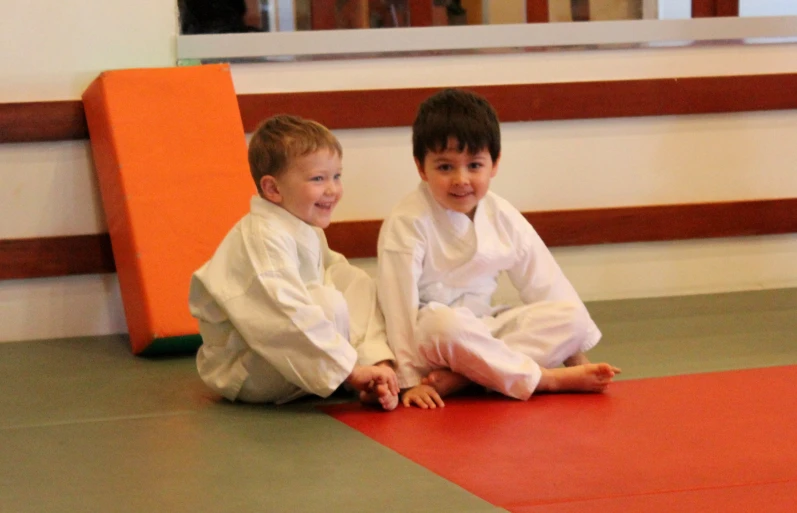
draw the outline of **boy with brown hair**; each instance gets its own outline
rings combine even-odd
[[[344,384],[359,390],[362,401],[379,403],[385,410],[393,410],[398,402],[398,387],[392,365],[394,357],[386,343],[383,317],[377,307],[375,284],[365,272],[350,265],[345,257],[329,249],[323,231],[330,223],[332,212],[342,196],[342,148],[332,133],[319,123],[294,116],[282,115],[269,118],[257,129],[249,143],[249,165],[258,193],[250,201],[250,212],[231,229],[214,254],[192,277],[189,302],[192,315],[198,319],[203,343],[196,357],[200,377],[210,388],[232,401],[282,403],[310,394],[326,397]]]

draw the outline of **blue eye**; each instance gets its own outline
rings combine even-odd
[[[339,174],[334,175],[334,180],[339,181],[342,179],[342,175],[341,173],[337,173]]]
[[[315,176],[310,179],[310,180],[315,182],[319,182],[323,181],[324,178],[321,176]]]

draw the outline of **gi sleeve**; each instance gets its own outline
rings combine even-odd
[[[520,216],[520,220],[508,221],[516,223],[516,232],[515,237],[518,250],[516,263],[508,270],[508,276],[519,293],[524,304],[545,300],[556,300],[581,301],[577,293],[563,273],[550,251],[534,229],[525,219]]]
[[[578,305],[585,326],[586,336],[582,349],[587,350],[596,344],[601,339],[601,332],[590,316],[587,309],[578,294],[557,263],[549,250],[532,226],[518,213],[520,219],[511,221],[517,228],[517,235],[518,259],[514,266],[508,270],[508,276],[517,290],[524,304],[528,304],[539,301],[567,301]]]
[[[409,226],[404,226],[389,219],[382,227],[378,248],[378,274],[377,287],[380,304],[385,317],[388,344],[393,350],[396,360],[396,372],[400,388],[409,388],[419,384],[424,376],[423,367],[420,362],[417,345],[414,334],[419,307],[419,282],[424,254],[422,245]]]
[[[321,234],[324,246],[325,282],[343,293],[350,315],[350,342],[357,352],[357,363],[361,365],[372,365],[385,361],[393,362],[395,357],[388,345],[384,317],[378,306],[375,280],[363,270],[353,265],[341,254],[328,249],[325,237]]]
[[[321,306],[314,303],[299,273],[297,249],[294,241],[288,237],[253,238],[247,240],[245,247],[246,256],[256,271],[243,294],[224,301],[223,306],[230,320],[253,351],[273,365],[289,382],[310,393],[326,397],[341,385],[350,374],[356,362],[357,354],[349,342],[337,332],[332,322],[327,319]]]

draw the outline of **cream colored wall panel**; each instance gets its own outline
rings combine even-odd
[[[797,15],[797,1],[793,0],[739,0],[739,16],[774,16]]]
[[[732,200],[797,197],[797,145],[790,143],[797,131],[797,112],[793,111],[768,112],[668,117],[653,117],[533,123],[508,123],[503,126],[503,156],[493,188],[522,210],[543,210],[725,201]]]
[[[2,7],[4,16],[0,17],[0,46],[4,49],[0,54],[0,102],[16,102],[79,98],[86,86],[102,71],[110,69],[171,66],[177,61],[174,40],[177,34],[176,3],[162,0],[139,0],[132,2],[85,0],[74,0],[59,2],[32,2],[28,0],[4,0]]]
[[[513,54],[316,61],[312,62],[275,62],[264,64],[236,64],[231,67],[236,90],[240,94],[276,92],[346,90],[390,88],[432,87],[607,80],[702,76],[719,76],[797,72],[797,44],[785,45],[710,46],[620,50],[539,52]]]
[[[127,333],[116,274],[97,276],[83,276],[17,281],[0,281],[0,342],[4,342],[121,333]]]
[[[381,219],[388,215],[393,205],[416,186],[419,180],[412,157],[411,132],[409,127],[369,130],[335,130],[344,150],[343,169],[344,197],[334,212],[334,220]]]
[[[659,19],[686,19],[691,18],[691,0],[659,0],[658,3],[659,15]]]
[[[0,192],[0,239],[39,237],[96,233],[107,231],[96,178],[92,162],[90,146],[87,141],[70,141],[68,142],[9,144],[0,144],[0,178],[2,185]]]

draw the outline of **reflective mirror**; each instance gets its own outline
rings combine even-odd
[[[293,60],[535,51],[572,48],[621,48],[702,44],[751,44],[797,42],[797,0],[706,0],[178,0],[181,34],[177,39],[178,63]],[[721,5],[735,13],[738,5],[738,16],[712,17],[711,11]],[[692,17],[693,5],[702,10]]]
[[[323,30],[500,24],[527,23],[527,1],[542,3],[544,10],[547,6],[547,20],[533,20],[553,22],[627,20],[650,19],[686,19],[692,17],[692,0],[550,0],[546,2],[538,0],[178,0],[181,34],[230,33]],[[739,17],[797,15],[797,0],[739,0]]]

